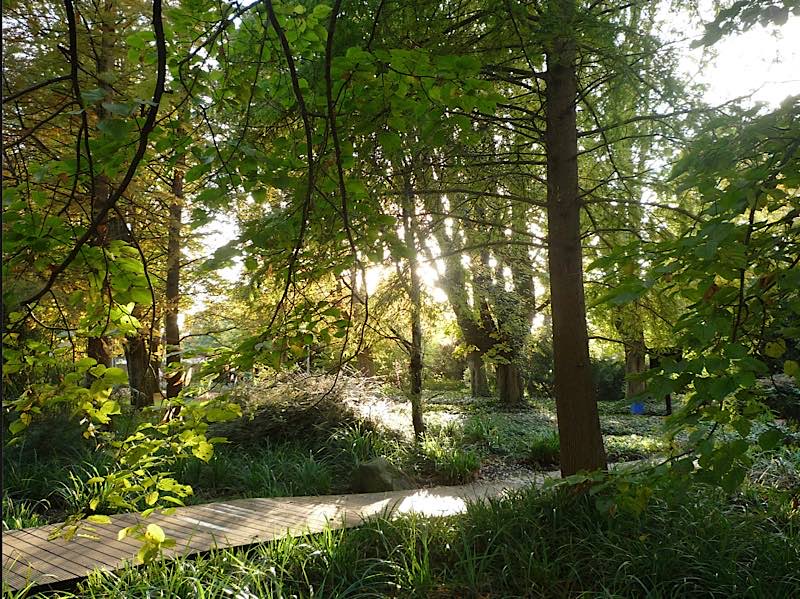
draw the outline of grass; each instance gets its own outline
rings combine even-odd
[[[46,525],[46,519],[41,514],[49,509],[49,503],[45,500],[41,500],[37,502],[20,501],[11,499],[8,495],[4,495],[2,499],[2,530],[11,530]]]
[[[302,445],[284,442],[273,444],[266,443],[245,449],[234,447],[219,447],[208,463],[194,459],[183,462],[175,477],[182,483],[191,485],[194,491],[191,503],[199,503],[234,497],[268,497],[325,494],[331,491],[335,474],[330,460],[317,451],[310,450]]]
[[[603,516],[593,508],[593,498],[551,490],[522,492],[508,499],[472,505],[464,516],[433,519],[406,517],[396,520],[376,519],[359,528],[285,540],[246,549],[216,551],[193,559],[182,558],[109,574],[94,575],[71,592],[53,593],[53,597],[259,597],[620,597],[716,597],[791,598],[800,594],[800,516],[785,508],[785,495],[764,501],[745,496],[729,497],[703,486],[679,490],[659,489],[649,508],[640,515]]]

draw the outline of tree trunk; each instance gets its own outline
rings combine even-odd
[[[418,259],[416,242],[417,236],[417,228],[416,209],[411,189],[410,177],[406,175],[402,210],[403,214],[404,238],[408,253],[409,269],[409,296],[411,303],[411,343],[409,349],[410,392],[412,412],[412,422],[414,430],[415,439],[419,440],[424,435],[425,429],[421,394],[422,388],[423,355],[422,340],[421,303],[421,287],[418,269]]]
[[[547,51],[546,121],[548,252],[553,330],[555,394],[560,442],[561,473],[565,477],[583,470],[606,469],[606,460],[590,366],[583,282],[580,222],[581,203],[578,193],[578,154],[576,120],[577,85],[575,68],[576,46],[574,35],[575,0],[553,0],[551,6],[558,29]]]
[[[498,395],[501,402],[508,407],[518,406],[522,403],[524,387],[522,378],[517,365],[510,361],[507,363],[496,363],[496,383]]]
[[[489,388],[485,364],[484,364],[481,353],[477,351],[472,351],[468,356],[468,366],[470,374],[470,385],[472,398],[487,397],[491,395]]]
[[[134,408],[138,409],[153,405],[155,393],[159,390],[157,378],[151,367],[150,354],[147,348],[147,341],[144,333],[128,338],[124,348],[127,364],[129,384],[131,391],[131,402]]]
[[[623,339],[625,342],[625,360],[626,382],[626,398],[629,399],[644,393],[646,389],[646,382],[643,380],[629,378],[633,375],[639,375],[646,370],[645,362],[646,348],[643,334],[637,338]]]
[[[182,219],[183,189],[183,165],[179,164],[174,171],[172,190],[173,200],[169,208],[168,242],[166,292],[165,327],[166,367],[167,371],[166,380],[166,399],[169,400],[178,396],[182,389],[183,383],[183,373],[181,369],[181,355],[180,334],[178,322],[180,293],[181,223]],[[179,413],[179,407],[175,406],[170,408],[166,418],[174,418]]]
[[[91,337],[87,339],[87,356],[96,360],[98,364],[102,364],[107,367],[111,367],[113,355],[108,337],[104,336],[98,337]]]
[[[161,355],[160,348],[162,339],[160,334],[153,334],[150,350],[150,368],[154,381],[155,381],[156,393],[161,394]],[[159,317],[157,317],[153,326],[156,331],[160,330]]]
[[[629,377],[642,374],[646,369],[645,360],[647,352],[643,327],[635,307],[620,307],[614,320],[614,325],[624,345],[626,384],[626,399],[630,399],[645,392],[647,384],[642,380],[635,380]]]
[[[115,24],[116,12],[111,2],[105,2],[101,8],[97,8],[101,21],[100,25],[101,37],[95,63],[97,78],[104,93],[106,103],[112,101],[113,90],[100,75],[112,72],[114,68],[114,53],[116,38]],[[91,199],[91,213],[93,221],[106,205],[111,192],[111,183],[105,174],[94,173]],[[112,364],[113,353],[110,339],[104,333],[87,339],[87,356],[108,367]],[[104,219],[97,228],[97,232],[90,243],[95,246],[106,247],[114,237],[113,232],[109,226],[108,219]],[[106,272],[101,293],[103,302],[110,297],[110,286]],[[99,122],[107,115],[102,103],[96,103],[94,111]]]

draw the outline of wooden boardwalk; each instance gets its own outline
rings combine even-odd
[[[53,525],[2,532],[2,563],[3,585],[15,589],[70,581],[85,577],[95,569],[112,571],[134,562],[134,557],[141,544],[132,538],[117,540],[117,531],[138,522],[159,524],[168,537],[177,540],[176,546],[166,551],[166,555],[188,555],[216,548],[241,546],[322,531],[326,528],[354,527],[374,516],[416,513],[428,516],[450,515],[465,511],[466,502],[499,496],[509,490],[538,483],[558,473],[546,473],[529,482],[502,482],[379,493],[263,499],[244,499],[178,508],[169,516],[156,513],[143,521],[136,512],[113,516],[110,525],[91,525],[96,538],[48,539],[58,525]]]

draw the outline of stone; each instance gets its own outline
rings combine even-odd
[[[366,493],[405,490],[416,488],[411,480],[383,457],[378,457],[357,465],[351,476],[351,485],[354,492],[359,493]]]

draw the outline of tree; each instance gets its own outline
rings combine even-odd
[[[576,117],[577,83],[575,67],[577,43],[574,34],[576,11],[574,0],[553,0],[549,5],[551,16],[557,23],[551,44],[547,48],[546,127],[548,246],[554,361],[554,388],[558,416],[562,476],[568,476],[582,470],[593,470],[606,468],[605,454],[591,375],[583,284],[580,225],[580,200],[578,194],[578,151]]]

